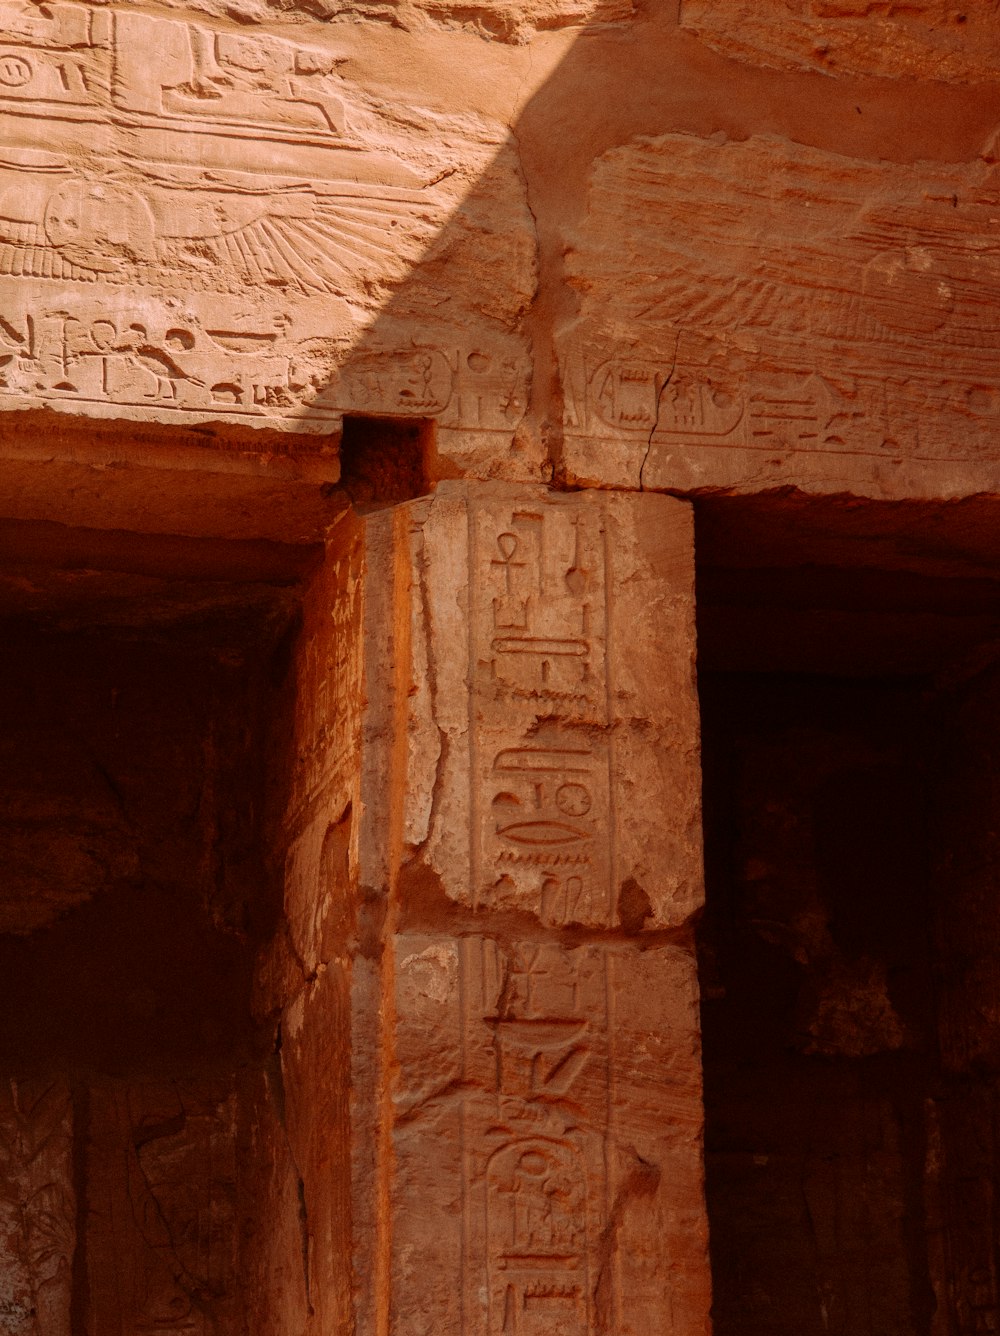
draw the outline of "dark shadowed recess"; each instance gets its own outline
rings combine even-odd
[[[284,719],[290,706],[283,674],[309,554],[278,545],[78,529],[51,523],[0,522],[0,862],[0,1051],[7,1071],[81,1076],[155,1070],[159,1074],[247,1058],[254,1045],[248,998],[253,951],[272,929],[281,899],[267,837],[278,817]]]
[[[712,500],[698,506],[699,675],[703,720],[707,908],[700,931],[707,1122],[707,1172],[717,1335],[742,1336],[921,1336],[986,1329],[996,1311],[997,1230],[1000,971],[997,754],[1000,736],[1000,554],[995,502],[977,499],[948,505],[878,504],[788,496]]]

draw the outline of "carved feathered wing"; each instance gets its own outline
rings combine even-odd
[[[305,293],[337,293],[414,257],[436,232],[441,209],[423,192],[391,187],[348,186],[339,191],[217,196],[210,210],[192,208],[190,226],[185,225],[184,213],[175,196],[166,214],[173,222],[157,234],[150,254],[141,240],[132,251],[127,243],[105,244],[99,232],[73,246],[55,246],[47,235],[43,219],[29,221],[0,215],[0,275],[60,279],[91,283],[101,280],[152,283],[174,273],[224,286],[227,273],[241,285],[293,288]],[[208,232],[196,222],[210,212],[216,228]]]
[[[382,195],[354,193],[280,201],[261,209],[255,217],[213,235],[189,240],[165,239],[162,243],[162,261],[168,266],[201,266],[207,258],[213,265],[232,269],[252,284],[290,286],[307,293],[339,292],[362,277],[395,265],[401,258],[412,257],[433,235],[436,228],[435,212],[425,200],[408,191]]]

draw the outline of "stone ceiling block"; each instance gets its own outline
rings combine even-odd
[[[996,238],[1000,183],[992,156],[962,164],[867,162],[761,135],[737,142],[674,134],[635,142],[607,154],[594,168],[588,211],[568,261],[571,281],[580,289],[579,318],[562,332],[568,470],[579,481],[659,488],[783,485],[881,495],[958,494],[1000,484],[1000,252]]]
[[[344,412],[436,418],[442,434],[469,429],[482,449],[508,441],[526,405],[527,360],[519,322],[535,288],[535,242],[520,172],[501,121],[462,112],[451,116],[358,79],[357,31],[319,27],[248,30],[198,14],[146,14],[130,6],[97,7],[69,1],[49,6],[2,0],[0,21],[0,408],[45,406],[90,415],[171,422],[241,424],[323,435],[338,432]],[[442,311],[443,274],[449,298]]]

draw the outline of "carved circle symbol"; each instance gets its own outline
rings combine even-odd
[[[562,785],[557,791],[555,797],[556,804],[560,811],[570,816],[582,816],[589,812],[591,805],[591,797],[588,791],[583,785],[576,783],[568,783]]]
[[[96,348],[102,352],[109,351],[115,344],[117,337],[117,330],[114,324],[109,321],[99,320],[92,323],[91,328],[91,338]]]
[[[22,87],[30,81],[34,72],[30,63],[22,57],[15,55],[0,56],[0,84],[9,87]]]

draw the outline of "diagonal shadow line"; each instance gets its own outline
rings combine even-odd
[[[374,391],[371,404],[350,411],[437,419],[439,455],[433,462],[432,478],[460,473],[544,480],[563,476],[563,385],[558,344],[579,318],[581,283],[569,281],[566,255],[587,215],[589,179],[600,156],[637,138],[675,133],[736,141],[767,134],[836,154],[876,162],[967,161],[975,157],[1000,119],[1000,85],[921,82],[916,102],[913,83],[898,79],[777,70],[725,58],[679,26],[680,0],[637,0],[635,17],[619,24],[587,23],[572,34],[539,34],[520,56],[506,59],[509,80],[517,73],[524,95],[496,152],[354,344],[338,372],[317,388],[319,398],[337,399],[337,379],[382,367],[397,391],[395,408]],[[413,391],[435,350],[449,363],[451,384],[438,357],[441,382],[409,409],[397,393],[403,381]],[[641,258],[642,228],[638,219],[634,235],[608,237],[607,244]],[[619,313],[609,292],[604,320],[612,336]],[[537,280],[517,255],[527,244],[534,253]],[[552,72],[533,85],[533,55]],[[482,422],[481,395],[493,396],[488,423]]]

